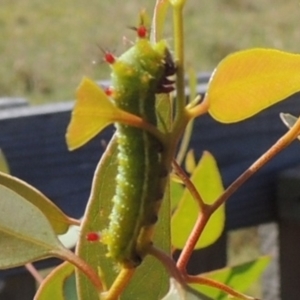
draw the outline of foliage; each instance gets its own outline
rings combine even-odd
[[[112,86],[104,90],[88,78],[84,78],[77,91],[77,99],[66,134],[67,146],[72,150],[82,146],[113,122],[118,129],[95,170],[91,192],[86,211],[81,221],[77,221],[67,216],[45,196],[33,187],[10,175],[0,174],[0,268],[9,268],[48,257],[57,257],[65,261],[44,280],[35,296],[35,300],[58,299],[76,300],[148,299],[223,299],[228,296],[235,299],[256,299],[243,293],[253,281],[257,279],[270,259],[261,258],[240,266],[230,267],[207,274],[189,275],[185,269],[194,250],[210,245],[218,239],[224,229],[225,218],[224,205],[228,198],[249,178],[279,152],[300,135],[300,120],[287,114],[281,116],[290,130],[228,187],[224,189],[216,161],[210,153],[206,152],[197,164],[191,151],[187,153],[192,121],[207,112],[219,122],[230,123],[241,121],[280,101],[300,89],[298,74],[299,55],[268,49],[251,49],[233,54],[221,61],[214,72],[203,100],[193,92],[195,84],[191,75],[190,85],[191,90],[189,103],[185,99],[185,68],[183,40],[183,11],[185,0],[157,0],[150,35],[145,13],[141,12],[138,25],[132,28],[136,31],[137,41],[119,58],[104,50],[104,59],[112,68]],[[75,254],[63,245],[56,236],[67,231],[70,226],[81,223],[81,228]],[[174,22],[174,61],[166,43],[163,39],[163,28],[168,9],[172,9]],[[176,249],[182,250],[178,260],[174,261],[171,252]],[[180,165],[186,153],[186,172]],[[174,82],[170,75],[175,75],[176,98],[173,94]],[[9,171],[3,159],[1,165]],[[277,84],[283,81],[287,83],[283,86]],[[175,159],[178,147],[180,155]],[[133,200],[136,190],[139,196]],[[18,210],[18,218],[13,217]]]

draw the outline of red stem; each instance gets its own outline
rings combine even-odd
[[[186,282],[189,283],[193,283],[200,284],[212,287],[220,290],[234,297],[245,300],[259,300],[256,298],[254,298],[238,292],[228,286],[224,284],[205,277],[197,276],[186,275],[185,278]]]
[[[38,271],[34,266],[34,265],[30,263],[26,263],[28,264],[25,264],[25,267],[28,271],[34,278],[38,283],[39,285],[42,284],[42,283],[44,279]]]
[[[90,265],[89,265],[82,259],[71,251],[63,247],[59,248],[61,249],[57,249],[52,252],[54,256],[58,257],[69,262],[75,266],[79,269],[88,277],[99,293],[100,294],[103,290],[103,286],[101,281],[98,275]]]
[[[198,218],[196,223],[180,256],[177,263],[177,267],[184,273],[186,273],[186,266],[191,256],[195,246],[212,214],[222,205],[223,205],[232,194],[246,181],[262,167],[281,151],[288,146],[291,142],[297,138],[300,132],[300,117],[292,128],[284,135],[266,152],[258,159],[242,174],[227,188],[224,192],[213,204],[209,206],[204,203],[202,199],[201,199],[204,205],[203,209]],[[186,187],[188,187],[191,192],[196,189],[190,181],[185,181],[190,185]],[[198,194],[200,196],[196,190],[196,195]],[[178,167],[180,171],[180,167],[178,166]]]
[[[189,191],[194,199],[195,200],[196,200],[199,206],[201,211],[203,212],[207,209],[207,205],[204,202],[202,198],[199,193],[195,187],[195,186],[191,181],[188,176],[185,172],[178,164],[174,159],[173,162],[173,166],[175,170],[175,171],[181,179],[186,187]]]
[[[182,284],[185,284],[185,282],[181,272],[178,269],[173,259],[163,251],[157,248],[153,247],[151,247],[149,251],[149,254],[152,255],[160,261],[162,262],[162,263],[170,274],[171,276],[172,277]]]
[[[177,262],[177,267],[181,272],[185,274],[186,272],[186,267],[189,260],[194,250],[195,246],[207,223],[210,217],[209,213],[200,212],[200,213],[195,224],[193,229],[188,239],[186,244],[181,253]]]

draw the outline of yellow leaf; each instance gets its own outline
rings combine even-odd
[[[9,174],[10,172],[9,166],[5,156],[2,150],[0,148],[0,172],[6,173]]]
[[[196,162],[195,158],[194,151],[195,150],[191,149],[187,152],[185,160],[185,168],[188,173],[192,173],[196,167]]]
[[[300,55],[280,51],[271,49],[253,49],[238,52],[227,57],[218,65],[209,84],[206,100],[209,104],[209,112],[213,118],[221,122],[228,123],[237,122],[243,120],[252,116],[264,109],[286,98],[296,92],[300,90]]]
[[[84,77],[78,88],[76,96],[77,96],[77,100],[73,109],[71,120],[67,130],[66,136],[67,144],[70,151],[83,145],[91,139],[107,126],[113,122],[113,117],[118,109],[113,104],[103,90],[94,82],[87,78]]]
[[[73,109],[71,120],[67,129],[66,139],[69,150],[73,150],[85,144],[99,133],[106,127],[115,122],[132,123],[137,123],[140,119],[140,118],[124,111],[118,108],[113,104],[105,93],[98,85],[88,78],[83,78],[83,79],[78,88],[76,96],[77,96],[77,100]]]

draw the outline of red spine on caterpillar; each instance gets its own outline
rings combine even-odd
[[[147,26],[141,25],[137,28],[136,27],[137,36],[140,38],[146,38],[148,35],[148,29],[145,27]]]
[[[108,63],[109,64],[114,64],[116,60],[115,56],[110,52],[105,52],[104,55],[104,61]]]
[[[105,94],[110,97],[112,97],[114,92],[112,87],[106,87],[104,90]]]
[[[96,242],[100,240],[100,234],[97,232],[90,232],[86,234],[86,240],[90,242]]]

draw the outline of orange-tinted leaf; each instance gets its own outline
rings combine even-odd
[[[290,95],[300,90],[300,55],[280,51],[271,49],[252,49],[238,52],[227,57],[218,65],[209,84],[206,99],[209,104],[209,112],[213,118],[221,122],[228,123],[237,122],[252,116],[264,109],[286,98]]]
[[[77,100],[74,107],[71,120],[67,130],[66,137],[67,143],[69,150],[73,150],[83,145],[93,138],[107,126],[117,121],[125,123],[129,123],[131,119],[139,119],[139,118],[118,108],[113,104],[105,93],[98,85],[88,78],[83,78],[83,79],[78,88],[77,93]]]

